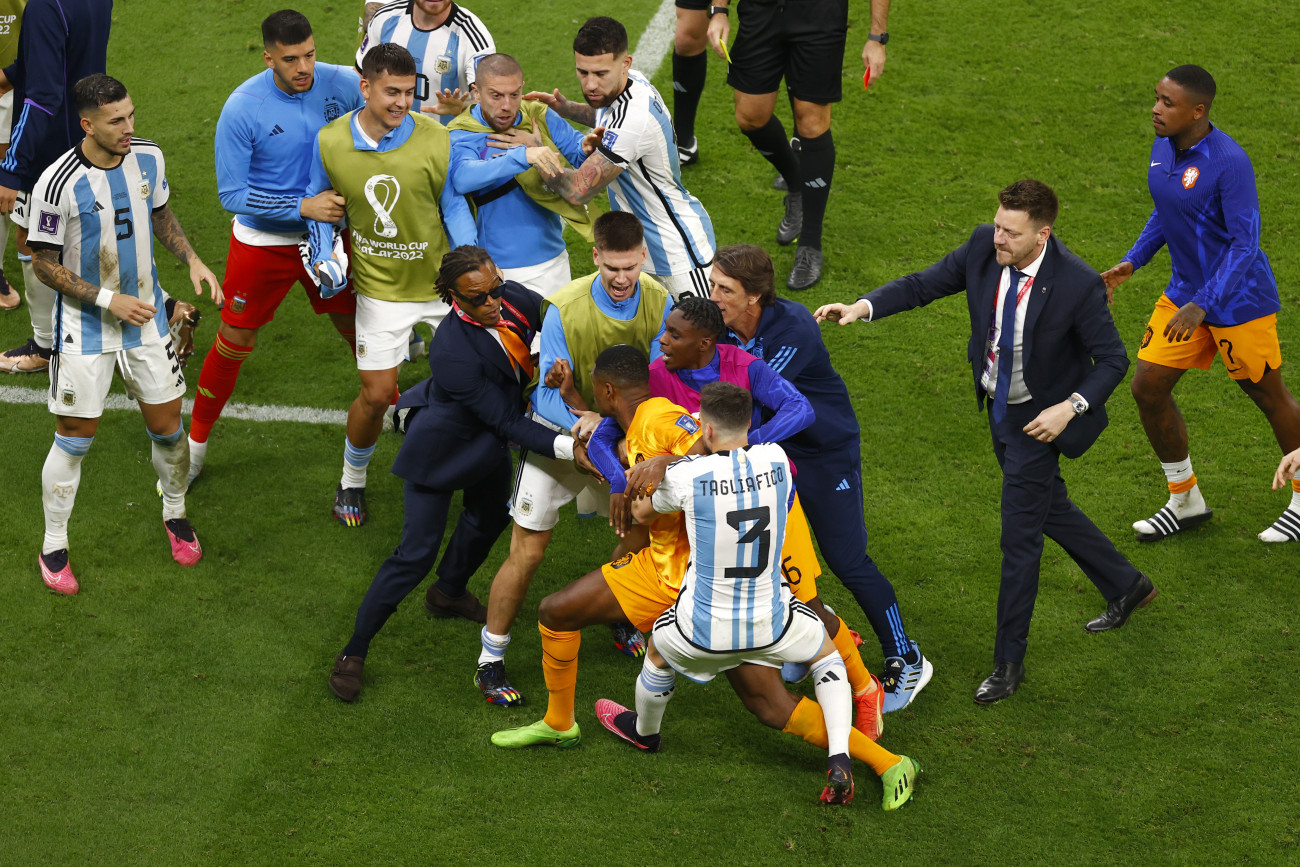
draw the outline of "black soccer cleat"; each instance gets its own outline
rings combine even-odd
[[[347,527],[358,527],[364,524],[367,518],[367,506],[364,488],[344,488],[341,483],[336,490],[332,512],[333,516],[342,524]]]

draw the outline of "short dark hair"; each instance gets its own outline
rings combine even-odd
[[[264,45],[269,48],[272,44],[289,45],[298,45],[308,40],[313,34],[311,26],[306,16],[295,10],[286,9],[272,13],[262,23],[261,27]]]
[[[648,386],[649,372],[649,361],[645,353],[638,348],[627,344],[619,344],[605,349],[597,356],[592,373],[593,382],[607,381],[620,388],[640,386]]]
[[[1212,104],[1216,93],[1216,84],[1214,79],[1208,71],[1198,65],[1186,64],[1171,69],[1164,77],[1180,87],[1192,97],[1195,102],[1206,105],[1207,111]]]
[[[440,263],[440,267],[435,283],[435,288],[442,300],[450,305],[454,299],[454,291],[458,280],[467,273],[477,270],[485,266],[492,267],[494,263],[486,250],[477,246],[465,245],[456,248],[445,254]]]
[[[613,252],[622,252],[638,250],[644,245],[644,231],[640,220],[628,211],[608,211],[597,218],[593,225],[594,242],[596,249]]]
[[[739,282],[747,295],[759,296],[761,307],[769,307],[775,304],[777,295],[774,286],[774,266],[767,252],[760,247],[747,244],[737,244],[721,247],[715,252],[714,269]]]
[[[502,77],[517,75],[522,77],[523,73],[521,65],[515,57],[504,53],[494,53],[483,57],[476,66],[476,79],[487,76]]]
[[[125,86],[118,80],[102,73],[94,73],[79,80],[74,84],[73,98],[79,117],[85,117],[100,107],[126,99],[129,94]]]
[[[367,81],[374,82],[386,73],[398,77],[416,76],[417,72],[416,62],[408,49],[396,43],[379,43],[368,50],[363,58],[361,66],[362,75]]]
[[[576,35],[573,44],[573,49],[576,54],[589,57],[611,54],[615,56],[626,53],[629,45],[627,31],[620,22],[610,17],[600,16],[590,18],[585,22]]]
[[[1040,227],[1053,225],[1059,213],[1059,202],[1053,190],[1043,182],[1032,179],[1023,179],[1013,183],[999,192],[998,199],[1003,208],[1027,213],[1031,221]]]
[[[725,324],[719,306],[708,298],[691,295],[682,297],[674,306],[672,310],[681,312],[684,318],[695,327],[716,340],[721,337],[725,330]]]
[[[735,384],[720,381],[707,384],[700,390],[700,418],[702,423],[708,423],[728,433],[739,433],[748,431],[752,418],[752,397],[749,391]]]

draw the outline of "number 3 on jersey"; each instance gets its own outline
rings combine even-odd
[[[725,569],[724,574],[727,579],[749,580],[759,577],[765,571],[771,548],[771,532],[769,528],[771,519],[770,507],[765,506],[753,508],[736,510],[727,513],[726,518],[727,523],[740,534],[738,540],[738,561],[756,559],[759,565],[729,567]],[[744,546],[758,545],[756,558],[749,557],[750,550]],[[742,529],[742,525],[753,522],[746,531]]]

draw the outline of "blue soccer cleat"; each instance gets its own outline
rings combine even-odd
[[[909,641],[911,651],[915,654],[917,662],[910,664],[902,657],[890,657],[885,660],[884,674],[880,679],[885,692],[882,712],[887,713],[903,709],[909,705],[930,680],[933,674],[933,666],[921,653],[916,641]]]

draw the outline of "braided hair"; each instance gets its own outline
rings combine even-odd
[[[478,246],[466,245],[454,249],[444,255],[441,261],[438,275],[435,282],[435,288],[442,300],[450,305],[454,299],[453,291],[459,278],[468,273],[486,266],[490,269],[494,265],[487,251]]]

